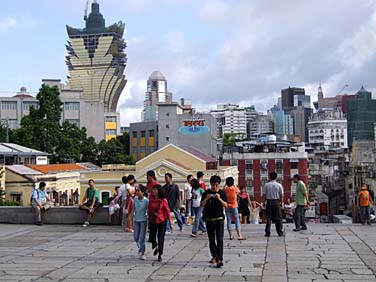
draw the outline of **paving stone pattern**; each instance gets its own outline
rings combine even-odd
[[[294,282],[313,281],[317,282],[358,281],[376,281],[376,226],[309,224],[309,230],[293,233],[291,224],[285,226],[286,236],[281,238],[274,234],[269,238],[264,238],[263,225],[243,225],[243,233],[248,239],[244,241],[230,240],[225,235],[224,267],[219,270],[208,263],[210,258],[206,236],[190,237],[190,226],[181,232],[177,231],[170,235],[166,235],[164,262],[157,262],[150,249],[150,244],[147,245],[147,260],[142,262],[139,258],[132,234],[123,232],[120,226],[91,226],[87,228],[71,226],[45,225],[41,227],[29,225],[0,225],[0,281],[39,281],[43,282],[62,281],[70,282],[81,281],[113,282],[118,281],[151,281],[233,281]]]

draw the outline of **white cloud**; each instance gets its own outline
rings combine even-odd
[[[17,30],[31,30],[37,27],[37,20],[27,15],[19,15],[17,16],[8,16],[2,19],[0,19],[0,32],[3,33],[9,32]]]

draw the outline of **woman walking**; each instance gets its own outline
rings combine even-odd
[[[148,207],[149,201],[146,196],[146,187],[140,186],[135,189],[136,196],[134,200],[135,213],[134,220],[134,239],[137,244],[138,248],[138,252],[141,260],[146,260],[145,253],[145,240],[147,225],[147,217]]]
[[[202,208],[200,205],[202,196],[204,192],[204,191],[201,187],[199,182],[196,178],[191,180],[192,188],[191,192],[192,196],[192,215],[194,218],[194,223],[193,225],[191,237],[196,237],[197,235],[198,229],[200,228],[202,232],[206,232],[205,226],[200,226],[202,212]]]
[[[127,232],[134,232],[133,226],[134,220],[134,200],[135,190],[134,186],[136,182],[134,175],[128,175],[125,188],[126,190],[126,198],[124,207],[125,209],[125,213],[127,216],[125,228],[126,233]]]
[[[155,185],[151,191],[151,195],[149,198],[149,203],[148,212],[150,232],[149,242],[151,242],[154,250],[153,254],[156,255],[158,254],[158,261],[162,261],[162,257],[164,248],[164,242],[166,230],[166,224],[168,220],[170,224],[171,230],[173,226],[168,203],[163,190],[160,185]]]
[[[252,206],[249,193],[246,192],[246,188],[244,186],[240,186],[240,191],[238,199],[238,208],[239,214],[241,218],[241,224],[247,224],[249,223],[250,211],[249,207],[251,207]]]

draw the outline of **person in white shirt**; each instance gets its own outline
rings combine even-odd
[[[192,200],[192,184],[193,175],[188,175],[187,178],[187,183],[185,184],[184,202],[186,207],[185,210],[185,219],[186,225],[190,225],[191,220]]]

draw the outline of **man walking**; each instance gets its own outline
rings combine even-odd
[[[305,183],[301,180],[300,176],[296,174],[296,175],[293,176],[293,180],[296,185],[296,191],[295,200],[296,204],[295,215],[295,229],[292,230],[295,232],[297,232],[301,230],[307,230],[307,227],[305,223],[305,208],[309,205],[308,194]]]
[[[163,189],[166,195],[169,206],[171,212],[173,212],[177,221],[177,222],[181,232],[183,228],[183,223],[180,212],[181,204],[181,197],[179,188],[172,180],[172,174],[166,172],[165,177],[165,183],[166,183],[163,187]],[[171,230],[169,221],[167,221],[166,231],[171,233],[170,229]]]
[[[361,186],[361,190],[359,193],[359,203],[361,219],[362,224],[365,225],[366,221],[369,226],[371,224],[370,219],[370,206],[372,203],[372,199],[368,190],[368,188],[366,184],[364,184]]]
[[[270,237],[270,230],[272,221],[275,223],[276,231],[279,236],[284,236],[282,221],[282,212],[281,207],[283,204],[283,189],[282,185],[276,182],[277,177],[277,173],[271,172],[269,176],[270,177],[270,181],[264,185],[263,190],[263,201],[267,201],[266,208],[266,216],[267,220],[265,230],[265,237]]]

